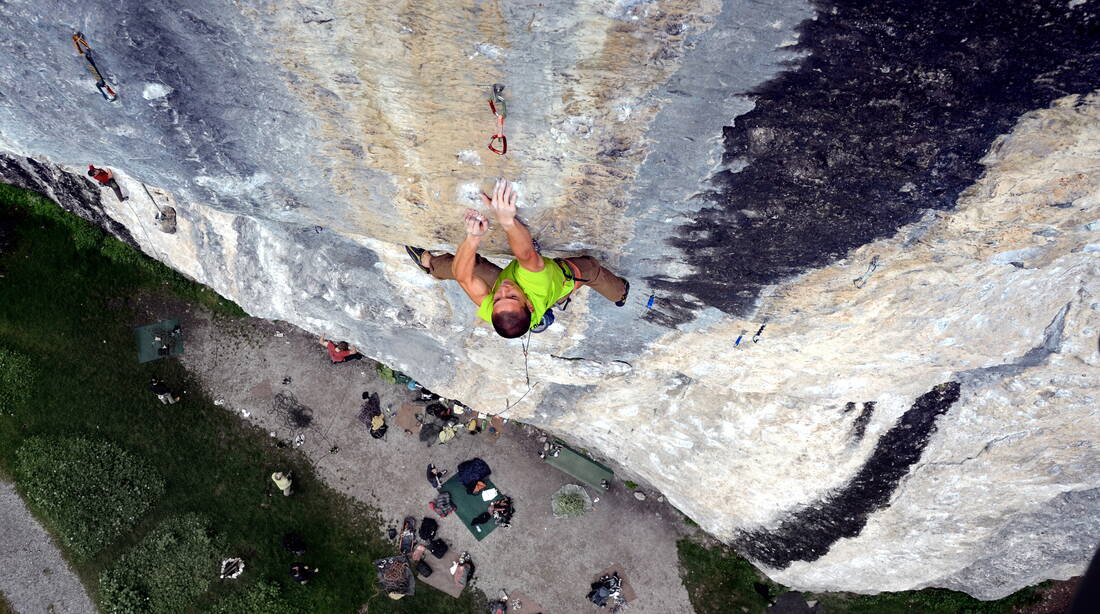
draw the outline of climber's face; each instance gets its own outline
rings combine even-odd
[[[525,306],[531,310],[533,306],[526,296],[522,289],[514,282],[508,279],[500,281],[502,282],[493,296],[494,303],[493,310],[494,314],[502,313],[506,311],[520,311]]]

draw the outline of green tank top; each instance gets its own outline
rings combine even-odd
[[[489,294],[483,301],[478,311],[478,317],[490,322],[494,303],[493,297],[503,279],[511,280],[520,286],[533,306],[531,322],[532,328],[540,322],[544,313],[561,299],[569,295],[576,285],[571,276],[567,277],[562,267],[556,260],[542,256],[544,267],[541,272],[530,272],[520,266],[517,260],[513,260],[503,269]]]

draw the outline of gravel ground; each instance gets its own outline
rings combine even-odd
[[[93,614],[97,612],[81,582],[62,557],[60,552],[43,527],[33,518],[28,509],[11,484],[0,481],[0,570],[0,591],[7,599],[17,614]]]
[[[584,599],[595,574],[615,564],[621,565],[638,596],[629,609],[633,614],[691,613],[692,608],[680,578],[676,542],[687,530],[678,514],[653,493],[641,502],[619,482],[606,493],[588,492],[600,498],[593,511],[580,519],[555,520],[550,509],[550,496],[572,478],[543,463],[538,456],[540,433],[512,422],[506,426],[504,435],[494,441],[488,434],[460,435],[454,441],[429,447],[397,427],[389,416],[390,430],[385,440],[374,440],[356,419],[364,390],[379,393],[383,410],[396,408],[417,394],[381,380],[369,360],[332,365],[316,337],[286,324],[254,319],[232,322],[214,321],[205,313],[179,306],[149,304],[150,317],[179,317],[185,333],[186,353],[181,360],[202,382],[205,390],[225,408],[285,439],[304,431],[303,452],[313,459],[321,478],[337,489],[378,508],[387,523],[399,526],[402,517],[433,515],[426,504],[436,494],[424,477],[427,462],[454,472],[457,463],[478,455],[492,467],[492,479],[501,491],[513,497],[517,509],[511,529],[499,529],[478,543],[454,516],[440,520],[440,534],[454,549],[470,551],[477,568],[476,584],[492,597],[501,589],[526,593],[554,614],[600,611]],[[271,411],[275,394],[292,393],[299,403],[313,409],[313,425],[305,431],[288,429],[280,415]]]

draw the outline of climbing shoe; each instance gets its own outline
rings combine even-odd
[[[619,300],[615,302],[615,306],[621,307],[625,305],[630,291],[630,286],[629,281],[624,279],[625,291],[623,297]]]
[[[422,255],[427,251],[424,249],[407,245],[405,247],[407,253],[417,266],[419,268],[426,273],[430,274],[430,268],[422,264]]]

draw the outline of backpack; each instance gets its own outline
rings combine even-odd
[[[433,500],[428,503],[429,507],[441,517],[445,517],[451,513],[455,509],[449,492],[443,492]]]
[[[416,571],[419,576],[424,577],[429,577],[433,572],[432,568],[428,565],[422,560],[417,563],[416,567]]]
[[[381,427],[375,430],[372,429],[370,432],[371,438],[379,439],[383,439],[388,431],[388,425],[384,424]]]
[[[486,511],[473,518],[469,524],[474,525],[484,524],[488,522],[492,519],[492,516]]]
[[[428,405],[425,411],[429,414],[437,417],[443,419],[449,418],[452,414],[451,409],[440,403],[433,403]]]
[[[421,522],[419,533],[420,538],[427,541],[433,540],[435,538],[438,527],[438,523],[432,518],[428,517],[424,517]]]
[[[429,548],[430,552],[437,558],[442,559],[444,555],[448,552],[449,548],[445,541],[439,538],[430,540]]]

